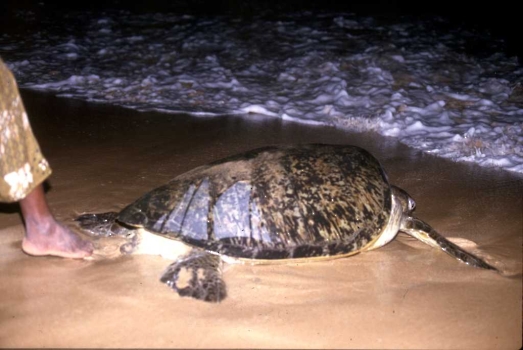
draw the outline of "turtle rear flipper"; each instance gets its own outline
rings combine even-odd
[[[197,250],[193,250],[186,256],[180,259],[168,267],[162,276],[160,280],[165,283],[177,292],[181,296],[189,296],[199,300],[211,302],[219,302],[226,298],[226,287],[224,282],[221,277],[221,259],[219,256]],[[188,281],[180,281],[180,275],[184,268],[188,276]],[[185,287],[179,284],[186,282]]]
[[[423,221],[413,216],[404,216],[402,220],[400,231],[405,233],[433,247],[441,249],[446,253],[460,261],[472,266],[485,269],[492,270],[499,272],[496,268],[487,263],[480,258],[466,251],[457,245],[451,242],[437,232],[429,225]]]
[[[96,237],[110,237],[116,235],[124,235],[128,234],[129,229],[119,224],[116,220],[119,213],[115,212],[105,212],[107,213],[89,214],[84,214],[79,216],[75,219],[79,224],[80,227],[85,231]]]

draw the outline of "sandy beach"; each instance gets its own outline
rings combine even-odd
[[[126,256],[108,260],[88,261],[26,256],[20,249],[23,231],[17,205],[0,204],[0,347],[102,348],[432,348],[517,349],[521,347],[522,327],[522,288],[523,176],[470,164],[455,163],[410,149],[396,141],[372,133],[355,134],[328,127],[312,127],[253,115],[249,118],[229,117],[202,118],[156,113],[142,113],[121,108],[61,98],[33,91],[21,91],[36,136],[53,169],[47,188],[47,198],[57,218],[76,229],[73,218],[80,213],[118,210],[149,190],[192,168],[229,155],[266,145],[316,142],[357,145],[374,153],[386,170],[392,183],[405,189],[417,202],[416,214],[443,234],[483,257],[505,272],[506,276],[466,266],[443,253],[402,235],[381,249],[347,258],[323,262],[262,266],[227,266],[223,274],[228,287],[228,298],[220,304],[209,304],[179,296],[159,281],[160,274],[171,262],[155,256]]]

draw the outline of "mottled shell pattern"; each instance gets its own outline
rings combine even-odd
[[[177,177],[167,184],[152,191],[124,209],[119,215],[118,220],[131,226],[142,227],[153,233],[180,240],[190,245],[230,257],[252,259],[285,259],[345,255],[363,250],[374,242],[387,225],[391,211],[391,189],[386,176],[378,161],[368,152],[358,147],[314,144],[314,145],[270,147],[258,149],[196,168]]]

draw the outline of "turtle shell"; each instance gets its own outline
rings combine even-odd
[[[261,148],[196,168],[175,178],[165,185],[151,191],[121,211],[118,218],[120,222],[133,226],[142,227],[153,233],[166,236],[212,252],[233,257],[252,259],[283,259],[343,255],[361,250],[374,241],[387,225],[391,210],[391,190],[385,173],[376,159],[365,150],[352,146],[312,144],[308,145]]]

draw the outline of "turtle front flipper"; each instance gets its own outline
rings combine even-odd
[[[224,282],[221,277],[221,259],[219,256],[198,250],[192,250],[187,256],[183,257],[168,267],[162,276],[160,280],[165,283],[177,292],[181,296],[189,296],[199,300],[210,302],[219,302],[226,298],[226,287]],[[180,277],[182,273],[186,274],[187,278]],[[183,278],[185,281],[180,280]]]
[[[429,225],[423,221],[413,216],[404,216],[401,224],[400,231],[405,233],[433,247],[438,248],[460,261],[472,266],[485,269],[492,270],[499,272],[496,268],[490,265],[483,260],[461,248],[448,240],[437,232]]]

